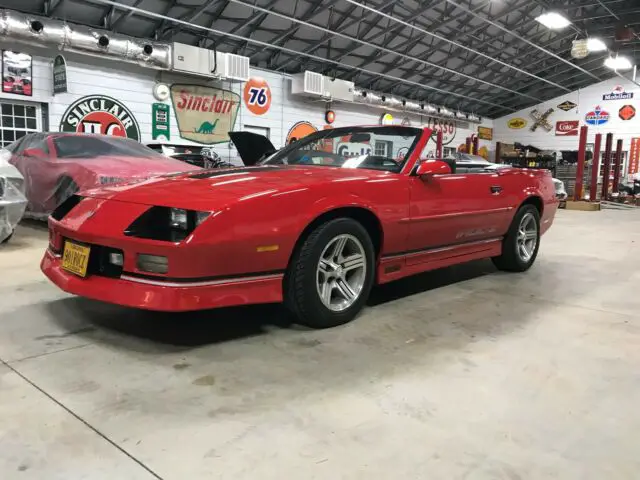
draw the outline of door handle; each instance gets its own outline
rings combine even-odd
[[[500,193],[502,191],[502,187],[500,186],[494,185],[490,187],[490,189],[491,193],[495,195]]]

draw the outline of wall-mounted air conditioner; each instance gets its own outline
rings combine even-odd
[[[249,58],[228,53],[218,52],[212,50],[174,42],[173,45],[173,70],[178,72],[230,80],[245,81],[249,79]]]
[[[305,72],[298,74],[292,76],[292,94],[297,95],[302,95],[314,98],[326,98],[330,97],[330,93],[326,89],[325,80],[326,80],[324,76],[315,72],[305,71]]]

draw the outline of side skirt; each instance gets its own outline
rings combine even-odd
[[[467,262],[502,255],[502,237],[498,238],[455,245],[431,248],[415,252],[402,253],[395,255],[383,256],[380,260],[378,268],[378,284],[382,284],[416,274]]]

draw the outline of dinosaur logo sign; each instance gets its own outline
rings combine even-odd
[[[234,92],[205,86],[180,84],[173,84],[171,88],[171,96],[174,107],[180,137],[189,140],[205,144],[215,144],[229,141],[228,133],[234,127],[240,104],[240,96]]]

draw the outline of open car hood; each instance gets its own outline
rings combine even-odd
[[[267,137],[254,133],[237,131],[239,132],[227,132],[236,148],[245,166],[252,166],[257,164],[263,157],[276,151],[276,149]]]

